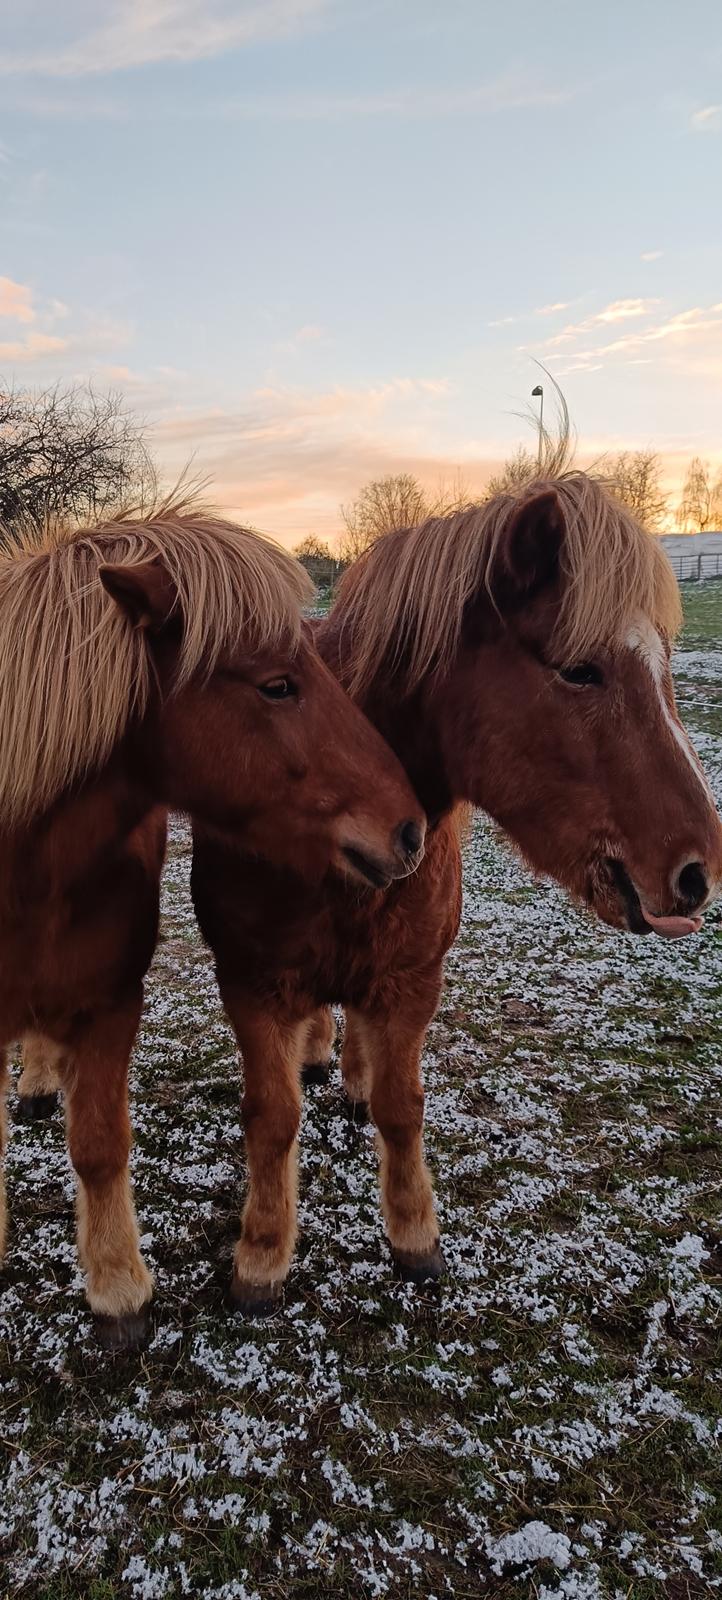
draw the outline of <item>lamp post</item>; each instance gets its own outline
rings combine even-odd
[[[543,438],[543,413],[544,393],[542,385],[536,385],[532,391],[532,398],[540,398],[539,431],[537,468],[541,471]]]

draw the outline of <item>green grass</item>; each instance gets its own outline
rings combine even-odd
[[[703,583],[685,583],[680,586],[684,610],[684,627],[683,642],[691,646],[701,644],[713,644],[722,645],[722,580],[711,580]]]

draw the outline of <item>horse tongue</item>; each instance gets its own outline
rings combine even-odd
[[[679,938],[691,933],[698,932],[703,924],[703,918],[699,917],[667,916],[658,917],[651,914],[642,906],[642,913],[646,922],[655,932],[664,937],[672,939]]]

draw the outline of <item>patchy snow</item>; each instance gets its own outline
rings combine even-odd
[[[500,1575],[505,1566],[525,1566],[541,1561],[552,1564],[560,1570],[567,1568],[571,1560],[571,1545],[568,1536],[556,1532],[543,1521],[529,1521],[514,1533],[488,1539],[486,1547],[493,1571]]]
[[[480,820],[465,853],[465,917],[425,1056],[428,1139],[449,1278],[425,1294],[393,1281],[379,1214],[373,1131],[349,1126],[338,1079],[306,1096],[301,1135],[300,1245],[282,1309],[266,1325],[236,1322],[222,1299],[244,1186],[236,1045],[220,1013],[210,960],[198,942],[188,895],[188,833],[176,824],[164,884],[164,923],[133,1068],[134,1172],[143,1246],[157,1279],[156,1329],[143,1355],[111,1362],[98,1356],[73,1248],[73,1191],[60,1122],[13,1126],[7,1165],[12,1233],[0,1303],[0,1549],[9,1590],[84,1597],[94,1576],[129,1600],[203,1594],[205,1600],[248,1600],[316,1585],[344,1600],[416,1594],[428,1600],[512,1591],[551,1600],[613,1600],[644,1584],[710,1595],[722,1588],[722,1541],[714,1521],[722,1373],[713,1342],[722,1307],[719,1154],[722,1131],[722,946],[719,911],[710,914],[703,934],[680,945],[618,936],[571,908],[554,885],[535,884]],[[722,795],[722,751],[716,699],[721,651],[682,650],[675,666],[696,746]],[[658,1473],[664,1504],[652,1519],[644,1502]]]

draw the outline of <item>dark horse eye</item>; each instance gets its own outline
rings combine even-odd
[[[575,686],[585,687],[592,685],[600,686],[603,682],[603,675],[601,671],[594,663],[586,662],[569,667],[558,669],[558,675],[566,682]]]
[[[280,700],[295,696],[297,687],[287,678],[281,677],[258,686],[260,691],[266,698],[273,700]]]

